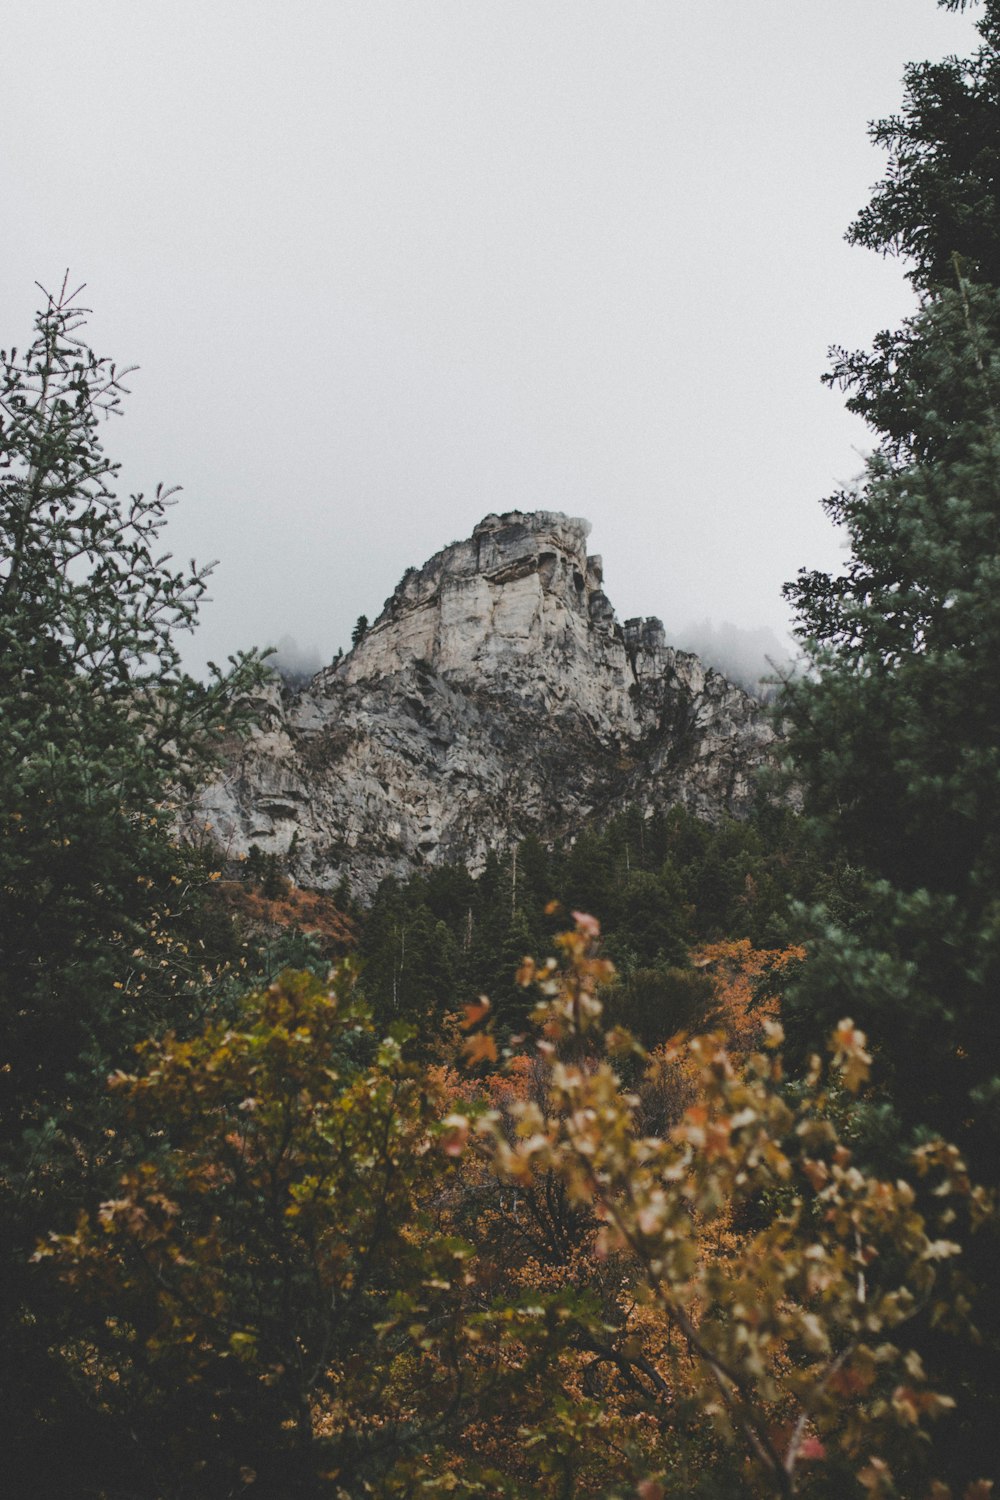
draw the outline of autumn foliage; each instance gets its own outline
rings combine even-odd
[[[426,1214],[440,1166],[431,1144],[443,1106],[431,1083],[403,1060],[399,1039],[374,1040],[366,1014],[353,998],[353,970],[345,962],[324,986],[310,975],[290,975],[247,1000],[235,1024],[214,1024],[189,1042],[170,1036],[141,1050],[139,1072],[114,1074],[109,1082],[140,1151],[122,1176],[117,1194],[68,1234],[49,1238],[37,1255],[53,1262],[91,1315],[89,1336],[67,1351],[99,1406],[115,1408],[138,1435],[157,1492],[219,1495],[257,1485],[257,1493],[351,1493],[393,1467],[426,1432],[418,1414],[429,1398],[437,1421],[449,1398],[437,1386],[440,1358],[429,1376],[415,1328],[461,1266],[463,1248],[429,1232]],[[382,1324],[403,1318],[402,1339],[382,1338]]]
[[[609,967],[596,953],[594,920],[579,916],[575,930],[559,937],[563,966],[525,964],[519,977],[536,988],[541,1067],[515,1059],[511,1094],[492,1084],[484,1111],[469,1114],[470,1153],[526,1201],[523,1212],[539,1222],[538,1199],[578,1215],[577,1248],[586,1243],[591,1275],[565,1257],[570,1281],[601,1289],[590,1311],[576,1298],[561,1307],[560,1347],[569,1321],[583,1366],[603,1365],[601,1412],[582,1406],[580,1442],[595,1453],[625,1410],[633,1411],[632,1438],[649,1469],[636,1477],[677,1494],[672,1416],[687,1407],[746,1458],[740,1476],[748,1492],[794,1496],[827,1472],[848,1488],[853,1478],[873,1494],[895,1494],[885,1453],[898,1452],[904,1472],[922,1449],[925,1427],[954,1403],[930,1385],[907,1331],[921,1320],[959,1328],[967,1312],[950,1267],[960,1252],[954,1226],[976,1227],[990,1210],[952,1147],[930,1142],[914,1157],[912,1181],[882,1182],[860,1172],[842,1138],[846,1101],[862,1087],[870,1061],[862,1034],[845,1021],[831,1039],[832,1064],[825,1070],[815,1058],[807,1078],[791,1088],[782,1075],[780,1025],[766,1012],[751,1024],[746,1002],[751,980],[786,961],[731,945],[711,956],[721,961],[720,998],[734,1045],[759,1033],[764,1045],[742,1057],[723,1032],[674,1042],[648,1057],[627,1033],[601,1029],[599,992]],[[692,1101],[662,1135],[644,1132],[645,1090],[673,1071],[695,1087]]]
[[[325,983],[294,974],[247,998],[237,1022],[144,1046],[136,1071],[111,1078],[131,1156],[115,1197],[38,1247],[37,1261],[71,1288],[82,1312],[79,1336],[62,1351],[97,1408],[116,1413],[142,1446],[155,1494],[663,1496],[698,1495],[945,1495],[927,1437],[954,1401],[923,1368],[918,1331],[928,1325],[971,1337],[969,1301],[957,1270],[964,1240],[992,1211],[952,1146],[928,1141],[914,1157],[907,1180],[881,1181],[856,1166],[843,1127],[870,1066],[865,1037],[846,1020],[831,1039],[832,1060],[795,1082],[783,1076],[780,1025],[755,982],[791,959],[730,945],[703,955],[715,969],[722,1029],[646,1052],[624,1029],[603,1027],[601,992],[613,977],[590,916],[557,937],[558,958],[523,962],[518,979],[536,998],[531,1038],[498,1044],[486,1000],[465,1010],[455,1065],[418,1068],[405,1060],[405,1034],[377,1041],[346,962]]]

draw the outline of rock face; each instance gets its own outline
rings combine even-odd
[[[707,817],[747,811],[754,775],[775,739],[761,704],[690,654],[671,649],[656,618],[618,622],[603,589],[601,558],[586,554],[589,523],[550,511],[486,516],[468,540],[453,544],[404,577],[381,614],[354,649],[293,695],[270,689],[262,727],[205,793],[199,811],[228,855],[244,854],[252,844],[283,856],[298,883],[330,889],[344,876],[366,897],[386,874],[405,877],[421,866],[457,861],[479,869],[490,848],[503,849],[532,831],[547,839],[571,837],[584,821],[637,805],[650,813],[678,802]]]

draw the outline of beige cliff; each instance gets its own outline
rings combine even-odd
[[[332,888],[345,874],[361,894],[371,894],[380,878],[447,861],[481,867],[487,852],[535,831],[548,840],[570,838],[583,821],[637,804],[649,813],[678,802],[705,816],[748,810],[755,775],[775,739],[761,704],[694,657],[669,647],[655,618],[618,623],[602,587],[602,561],[586,552],[589,523],[552,512],[488,515],[467,539],[446,548],[404,577],[381,614],[351,653],[323,671],[298,695],[270,692],[262,727],[204,795],[199,812],[227,853],[242,854],[253,844],[282,855],[299,883]]]

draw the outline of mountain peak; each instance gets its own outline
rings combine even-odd
[[[487,855],[532,831],[547,839],[570,837],[583,823],[638,804],[649,814],[679,801],[705,816],[744,811],[750,804],[754,769],[766,758],[774,735],[759,703],[690,654],[672,649],[657,618],[618,620],[604,591],[601,558],[587,553],[589,522],[546,510],[487,515],[466,539],[453,543],[406,573],[376,620],[352,650],[291,698],[274,695],[272,720],[206,794],[203,805],[220,839],[235,854],[253,845],[286,856],[299,883],[331,888],[345,875],[366,895],[385,874],[404,876],[424,864],[455,862],[479,868]]]
[[[350,682],[385,676],[420,660],[450,676],[469,671],[489,673],[501,659],[543,655],[560,647],[565,651],[574,632],[582,649],[584,635],[595,622],[611,630],[615,617],[601,589],[602,560],[586,555],[589,522],[547,510],[486,515],[468,538],[445,547],[419,568],[409,569],[368,632],[344,661],[341,675]]]

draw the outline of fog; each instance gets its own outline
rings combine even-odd
[[[749,632],[757,659],[788,634],[781,585],[802,567],[836,567],[841,552],[818,501],[861,469],[865,430],[820,383],[829,344],[863,345],[911,307],[900,266],[844,245],[842,234],[884,168],[865,123],[899,105],[903,63],[971,48],[972,16],[948,16],[930,0],[682,0],[174,0],[160,7],[127,0],[51,0],[7,9],[0,69],[8,137],[0,169],[5,232],[0,268],[0,345],[25,344],[39,281],[86,280],[94,347],[139,368],[125,415],[106,435],[128,489],[183,485],[168,537],[178,555],[220,559],[190,663],[281,640],[286,660],[329,661],[362,613],[374,619],[404,570],[470,530],[489,510],[550,508],[588,517],[618,617],[657,614],[676,640],[694,619],[719,653]]]
[[[773,696],[781,680],[792,672],[796,654],[788,637],[783,639],[767,626],[754,629],[741,628],[730,621],[717,621],[707,618],[700,621],[690,621],[672,632],[672,643],[684,650],[697,653],[706,664],[714,667],[749,692],[765,698]]]
[[[275,672],[291,687],[302,687],[323,667],[328,664],[328,660],[315,644],[302,644],[287,634],[280,637],[267,658],[269,667]]]

